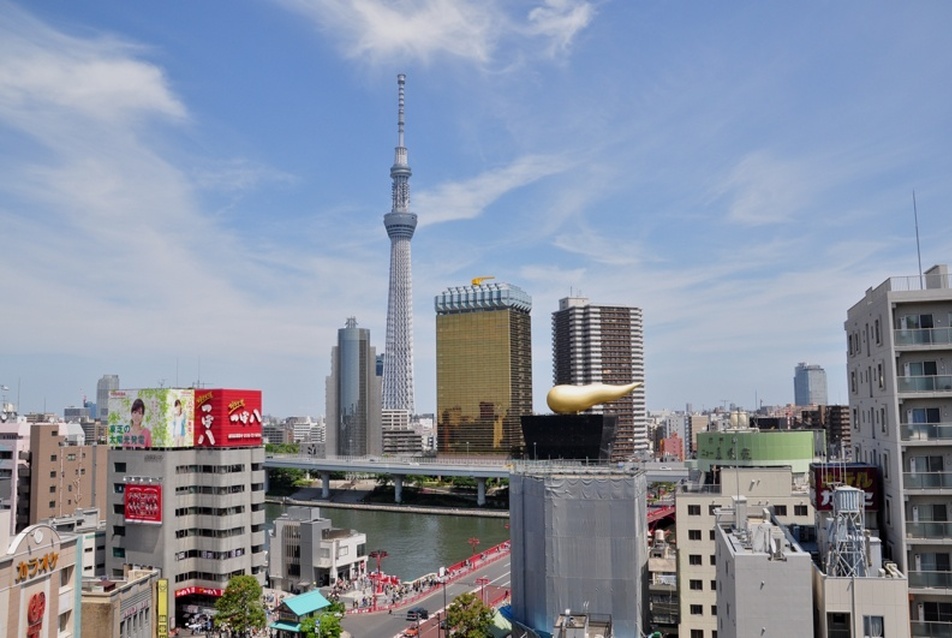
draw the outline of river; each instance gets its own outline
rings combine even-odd
[[[331,520],[335,528],[350,528],[367,535],[367,551],[383,550],[389,555],[380,562],[382,571],[408,581],[465,559],[474,552],[469,540],[473,538],[479,539],[478,552],[509,539],[508,519],[332,508],[322,506],[320,515]],[[266,507],[266,523],[270,531],[274,519],[283,513],[284,505],[268,503]],[[376,569],[375,560],[370,558],[368,568]]]

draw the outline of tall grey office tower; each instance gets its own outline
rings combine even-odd
[[[626,384],[633,382],[644,382],[644,354],[642,309],[634,307],[592,305],[586,297],[569,297],[559,300],[559,310],[552,314],[554,383],[576,385],[593,383]],[[628,395],[587,411],[591,413],[610,413],[618,416],[612,459],[627,459],[649,448],[644,384]]]
[[[795,401],[795,406],[828,405],[827,382],[825,370],[818,365],[801,363],[796,366],[794,379]]]
[[[338,345],[332,349],[331,373],[326,379],[326,451],[327,455],[353,456],[378,455],[382,453],[380,381],[376,373],[376,361],[375,350],[370,345],[370,330],[358,328],[355,318],[349,317],[344,328],[338,330]]]
[[[405,75],[401,73],[398,77],[398,144],[395,150],[395,160],[390,172],[392,180],[392,210],[384,216],[384,223],[391,242],[390,273],[383,378],[383,409],[399,409],[414,413],[413,338],[412,303],[411,243],[417,222],[417,215],[409,211],[409,179],[412,173],[407,161],[407,150],[404,144],[404,93]]]
[[[119,379],[118,375],[112,374],[106,374],[101,377],[97,384],[97,389],[96,408],[97,412],[93,417],[104,421],[108,415],[108,409],[109,395],[110,391],[119,389]]]

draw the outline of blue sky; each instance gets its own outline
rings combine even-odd
[[[579,292],[596,303],[634,305],[644,309],[648,409],[790,403],[798,361],[826,367],[832,402],[846,402],[844,316],[866,289],[891,276],[918,272],[912,193],[917,195],[923,267],[952,261],[952,83],[951,4],[944,2],[695,3],[563,0],[206,0],[202,2],[50,1],[0,4],[0,327],[0,381],[23,412],[78,405],[104,373],[118,373],[125,388],[192,384],[263,389],[265,410],[277,416],[324,413],[324,383],[337,330],[353,315],[383,350],[390,245],[381,220],[390,207],[389,171],[396,142],[397,73],[407,73],[406,138],[411,168],[411,208],[420,218],[413,245],[417,410],[435,410],[434,295],[483,274],[514,283],[532,295],[535,402],[541,412],[551,377],[550,316],[560,297]]]

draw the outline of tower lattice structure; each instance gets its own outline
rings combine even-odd
[[[384,358],[382,408],[387,409],[402,409],[414,414],[413,333],[412,299],[411,242],[417,223],[417,215],[409,211],[409,179],[412,173],[407,160],[407,149],[404,145],[404,100],[405,74],[398,74],[398,144],[395,149],[395,159],[390,171],[392,182],[392,207],[390,212],[384,215],[384,224],[391,241],[391,250],[386,339]]]

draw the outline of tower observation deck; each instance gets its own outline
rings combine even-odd
[[[400,73],[397,77],[398,83],[398,143],[395,149],[395,159],[390,171],[392,182],[392,207],[390,212],[384,215],[384,224],[391,242],[390,271],[383,376],[383,388],[382,405],[383,409],[402,409],[414,414],[413,334],[411,251],[411,242],[417,223],[417,215],[409,211],[409,179],[412,173],[407,160],[407,149],[404,144],[404,97],[405,75]]]

